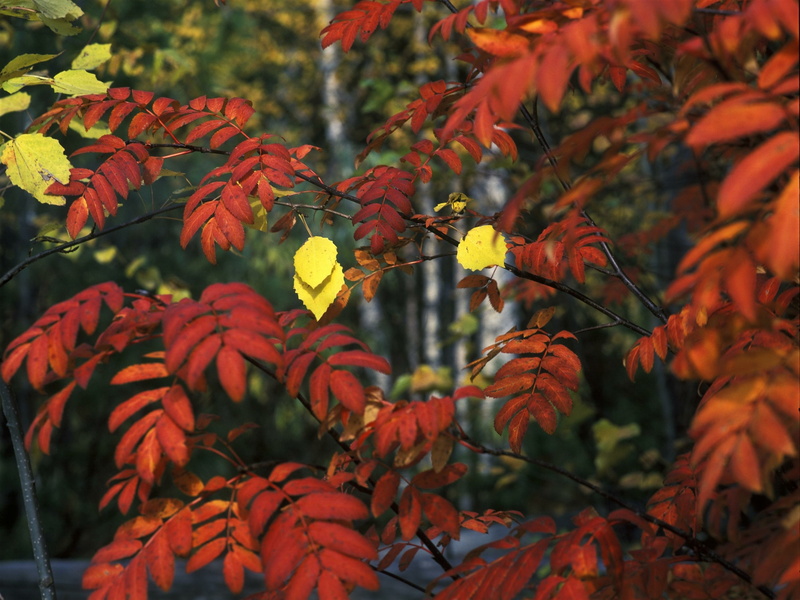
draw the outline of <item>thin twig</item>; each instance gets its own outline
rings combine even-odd
[[[35,482],[28,454],[24,446],[24,438],[19,420],[17,405],[13,393],[4,381],[0,377],[0,398],[10,435],[20,480],[24,508],[32,545],[34,559],[36,564],[39,580],[39,587],[42,600],[56,600],[55,584],[38,510],[38,503],[35,486]]]
[[[14,277],[30,265],[44,258],[53,254],[66,252],[82,244],[105,236],[120,230],[149,220],[159,215],[184,207],[181,205],[171,205],[140,216],[128,222],[100,231],[93,232],[87,235],[69,242],[64,243],[34,255],[19,263],[0,278],[0,287],[4,286]]]
[[[647,309],[663,323],[667,322],[668,318],[664,310],[653,302],[646,293],[629,278],[619,264],[608,243],[601,240],[598,244],[613,268],[613,276],[619,279],[640,301]],[[538,100],[534,98],[534,109],[532,113],[524,105],[520,106],[521,113],[531,129],[553,170],[560,185],[565,192],[571,189],[569,182],[558,176],[558,162],[540,127],[536,108]],[[590,226],[598,227],[585,208],[581,208],[580,213]]]

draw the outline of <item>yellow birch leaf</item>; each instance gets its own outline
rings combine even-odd
[[[457,262],[466,269],[478,271],[490,266],[504,264],[506,250],[505,237],[496,231],[492,225],[483,225],[470,230],[459,244],[457,251]]]
[[[85,46],[79,55],[71,62],[71,68],[78,70],[90,70],[97,67],[111,59],[111,44],[90,44]]]
[[[303,283],[312,288],[318,287],[332,272],[336,264],[337,248],[331,240],[320,236],[313,236],[302,245],[294,255],[294,263],[297,276]]]
[[[66,70],[55,75],[51,84],[50,84],[55,92],[66,94],[70,96],[105,93],[109,86],[109,84],[99,81],[95,75],[84,70]]]
[[[69,181],[71,165],[58,141],[37,133],[23,134],[5,144],[0,155],[0,161],[7,166],[7,175],[13,184],[29,192],[42,203],[58,205],[66,204],[64,196],[48,195],[44,192],[55,181],[66,185]]]
[[[316,286],[312,287],[303,281],[296,272],[294,276],[294,288],[299,298],[303,303],[314,315],[318,321],[334,301],[345,282],[343,270],[342,266],[335,262],[333,268],[326,278]]]
[[[30,104],[31,96],[25,92],[18,92],[6,97],[0,98],[0,116],[13,112],[27,110]]]

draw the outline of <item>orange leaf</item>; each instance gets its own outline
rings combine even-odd
[[[108,426],[110,432],[114,432],[124,421],[144,407],[161,399],[168,388],[163,387],[153,390],[148,390],[137,394],[120,404],[114,409],[109,417]]]
[[[242,564],[237,555],[233,552],[228,552],[223,561],[223,573],[224,579],[230,591],[235,594],[239,594],[242,590],[244,583],[244,569]]]
[[[159,444],[169,459],[180,467],[185,466],[189,459],[189,450],[186,444],[186,438],[185,434],[168,415],[162,414],[156,424],[156,434]]]
[[[170,589],[172,585],[174,577],[174,555],[170,547],[168,538],[162,530],[153,536],[146,546],[144,551],[144,555],[147,562],[147,566],[154,581],[162,590],[166,591]]]
[[[166,524],[164,529],[169,541],[171,550],[178,556],[187,556],[192,548],[192,511],[188,508],[184,508],[170,518]]]
[[[107,563],[128,558],[140,551],[143,545],[140,540],[132,539],[118,539],[100,549],[92,556],[92,564],[103,563]]]
[[[190,558],[187,562],[186,567],[186,572],[191,573],[201,568],[217,558],[227,546],[227,538],[219,538],[213,540],[199,548]]]
[[[100,564],[91,564],[84,572],[82,578],[82,587],[85,589],[95,589],[103,587],[109,584],[109,580],[113,579],[121,574],[124,570],[123,565],[119,564],[102,563]]]
[[[156,363],[147,363],[132,365],[121,370],[111,379],[111,384],[121,384],[139,381],[164,377],[168,376],[169,374],[164,364],[160,362]]]
[[[503,30],[473,27],[466,30],[470,38],[477,47],[491,55],[501,57],[516,57],[528,51],[530,43],[529,39],[522,35],[513,33]]]
[[[784,173],[800,157],[800,146],[797,142],[797,134],[793,132],[780,132],[759,146],[751,152],[733,168],[723,182],[718,193],[718,209],[720,218],[726,218],[746,209],[751,201],[778,176]]]
[[[509,443],[512,450],[517,453],[520,453],[522,449],[522,442],[525,434],[528,428],[530,417],[527,411],[520,411],[512,418],[509,424]]]
[[[748,102],[753,98],[746,93],[721,103],[712,109],[692,127],[685,140],[688,145],[697,150],[712,144],[732,141],[738,138],[770,131],[782,123],[786,117],[785,109],[779,104],[774,102]]]
[[[190,432],[194,431],[195,423],[194,415],[191,403],[183,388],[180,384],[175,384],[167,391],[162,400],[162,405],[167,415],[178,425],[185,431]]]

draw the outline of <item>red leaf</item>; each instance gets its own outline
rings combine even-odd
[[[227,538],[219,538],[213,540],[199,548],[190,558],[187,562],[186,567],[186,572],[191,573],[201,568],[217,558],[227,546]]]
[[[246,368],[246,364],[240,353],[228,346],[222,346],[217,355],[216,359],[216,363],[219,379],[224,390],[233,401],[238,402],[243,399],[247,389]]]
[[[187,556],[192,548],[192,511],[188,508],[184,508],[171,517],[164,527],[165,534],[168,538],[171,550],[178,556]]]
[[[328,549],[323,549],[320,553],[320,560],[325,567],[335,574],[339,579],[359,586],[366,589],[374,591],[379,590],[379,582],[376,574],[368,565],[363,562],[341,553]]]
[[[92,556],[92,564],[113,562],[128,558],[137,553],[143,546],[142,541],[135,539],[118,539],[100,549]]]
[[[175,384],[167,391],[162,400],[162,405],[165,411],[175,423],[185,431],[190,432],[194,431],[195,425],[195,419],[193,409],[190,401],[183,388],[180,384]]]
[[[330,386],[333,393],[342,404],[346,408],[357,414],[363,414],[366,401],[363,387],[354,375],[347,371],[339,370],[335,370],[331,372],[330,381]]]
[[[114,432],[124,421],[144,407],[161,399],[169,388],[163,387],[152,390],[148,390],[135,395],[117,406],[112,412],[109,418],[108,423],[109,431]]]
[[[109,581],[120,575],[124,570],[123,565],[118,563],[114,564],[104,563],[99,564],[92,564],[84,571],[81,584],[84,589],[96,589],[101,588],[109,584]]]
[[[168,539],[162,530],[154,535],[145,547],[144,554],[147,564],[148,569],[154,581],[162,590],[166,591],[170,589],[172,585],[174,577],[174,555],[169,545]]]
[[[249,523],[251,532],[254,537],[259,537],[264,531],[266,525],[275,514],[284,499],[283,495],[275,491],[264,491],[255,498],[250,508]]]
[[[394,471],[388,471],[379,479],[375,485],[371,498],[371,512],[374,517],[378,517],[388,510],[395,499],[400,481],[400,475]]]
[[[422,510],[432,524],[439,528],[457,541],[460,536],[460,524],[459,513],[449,501],[438,495],[430,493],[422,493],[421,498]]]
[[[237,555],[232,552],[228,552],[223,561],[223,574],[225,582],[232,593],[239,594],[242,590],[244,582],[244,569],[242,564]]]
[[[800,147],[797,143],[797,135],[792,132],[781,132],[768,140],[749,153],[744,159],[737,163],[722,183],[718,193],[718,209],[720,218],[725,218],[747,209],[749,203],[756,198],[758,194],[797,160],[800,153]]]
[[[522,442],[528,427],[530,418],[527,411],[519,411],[513,418],[509,424],[509,443],[511,448],[514,452],[519,453],[522,451]]]
[[[308,530],[310,536],[313,541],[321,546],[356,558],[368,560],[376,560],[378,555],[375,544],[353,529],[337,523],[318,521],[310,524]]]
[[[327,359],[328,364],[335,366],[358,366],[378,371],[387,374],[391,374],[391,368],[388,362],[383,358],[372,353],[359,350],[351,350],[337,353]]]
[[[176,425],[174,421],[166,414],[162,414],[156,425],[156,433],[159,444],[168,458],[178,466],[182,467],[188,463],[189,457],[189,450],[186,444],[186,436],[182,429]]]
[[[168,371],[163,363],[160,362],[156,363],[145,363],[132,365],[121,370],[111,379],[111,384],[121,384],[158,378],[165,377],[169,375]]]
[[[406,487],[403,491],[399,504],[399,512],[398,517],[402,539],[407,541],[411,539],[416,535],[416,531],[419,527],[422,515],[422,507],[420,501],[419,494],[415,488],[411,487]]]
[[[155,423],[160,416],[162,412],[161,410],[154,410],[144,416],[133,424],[123,436],[116,448],[115,453],[115,463],[117,468],[121,468],[129,458],[134,448],[142,437]]]
[[[330,519],[345,520],[363,519],[369,515],[367,508],[358,498],[339,492],[326,492],[307,495],[296,501],[294,505],[300,512],[310,518],[330,520]]]
[[[741,137],[767,132],[775,128],[786,119],[786,111],[779,103],[767,101],[759,102],[752,101],[752,96],[746,92],[740,95],[725,101],[716,106],[693,126],[686,138],[685,142],[696,150],[712,144],[731,141]]]

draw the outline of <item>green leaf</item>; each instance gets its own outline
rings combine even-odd
[[[33,65],[55,58],[58,54],[23,54],[16,57],[6,64],[0,72],[0,84],[10,79],[18,77],[30,71]]]
[[[84,70],[68,70],[57,74],[53,77],[26,74],[2,82],[2,88],[9,93],[14,93],[24,87],[34,85],[50,85],[55,92],[72,96],[91,94],[102,94],[108,89],[109,84],[99,81],[95,75]]]
[[[68,20],[62,19],[50,19],[46,17],[42,17],[41,20],[46,25],[55,33],[60,35],[71,36],[80,33],[82,29],[71,24]]]
[[[83,10],[77,5],[70,0],[33,0],[33,4],[36,10],[40,13],[43,18],[52,19],[65,19],[71,21],[83,15]]]
[[[69,181],[71,165],[58,141],[37,133],[23,134],[3,145],[0,160],[7,168],[7,174],[12,183],[30,193],[42,203],[58,205],[66,204],[64,196],[48,195],[44,192],[55,181],[66,185]]]
[[[68,70],[57,74],[53,79],[52,87],[56,92],[74,96],[90,94],[98,94],[105,93],[110,85],[99,81],[95,75],[84,70]]]
[[[96,123],[87,131],[83,125],[75,120],[71,120],[69,125],[69,129],[76,132],[79,135],[87,139],[98,139],[104,135],[110,135],[111,132],[107,125],[106,125],[101,122]]]
[[[30,95],[24,92],[20,92],[0,99],[0,116],[10,113],[26,110],[29,107],[31,98]]]
[[[71,64],[71,68],[77,70],[91,70],[110,60],[111,56],[111,44],[89,44],[81,51],[80,55],[73,60]]]

